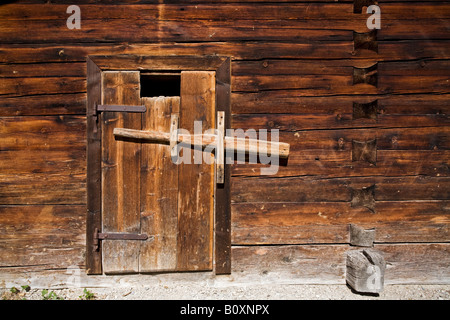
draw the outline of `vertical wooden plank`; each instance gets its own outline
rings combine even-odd
[[[220,184],[224,184],[224,147],[225,125],[225,111],[217,111],[217,128],[218,140],[216,146],[216,183]]]
[[[141,232],[154,236],[154,242],[145,241],[141,245],[139,264],[140,272],[175,271],[177,264],[177,236],[178,230],[177,226],[178,218],[177,202],[178,196],[178,166],[172,162],[170,149],[170,145],[149,143],[142,143],[141,160]],[[147,107],[147,111],[143,116],[142,130],[152,130],[169,132],[171,124],[171,114],[179,113],[180,97],[156,97],[154,98],[142,98],[142,102]]]
[[[212,270],[213,235],[214,201],[214,165],[212,160],[208,165],[203,160],[201,164],[196,164],[191,153],[191,164],[179,164],[178,220],[178,235],[177,270]],[[192,135],[194,132],[194,121],[202,121],[202,132],[215,127],[215,72],[186,71],[181,73],[181,95],[180,128],[187,129]],[[191,149],[183,148],[183,157],[185,152],[191,152]],[[213,157],[212,153],[206,156]]]
[[[214,270],[216,274],[231,274],[231,196],[230,192],[231,182],[231,165],[227,163],[225,157],[224,176],[224,183],[216,185],[215,198],[215,227],[214,264],[215,262]],[[227,58],[216,71],[216,111],[225,111],[225,129],[231,128],[231,90],[230,86],[231,80],[231,65],[230,58]]]
[[[137,113],[115,112],[103,112],[102,117],[102,222],[104,232],[121,232],[140,233],[139,191],[140,147],[139,141],[127,140],[115,140],[113,133],[114,127],[120,127],[136,129],[141,129],[141,114]],[[140,103],[139,71],[124,71],[122,72],[102,72],[102,104],[136,105]],[[103,269],[105,273],[123,273],[138,272],[139,241],[123,240],[103,240]]]
[[[95,106],[101,102],[101,71],[91,59],[87,57],[87,151],[87,203],[86,238],[86,270],[87,274],[102,274],[102,268],[101,260],[102,254],[101,248],[94,250],[95,245],[94,240],[94,229],[101,229],[101,134],[101,128],[98,124],[97,116],[95,114]]]

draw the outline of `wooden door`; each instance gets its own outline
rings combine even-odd
[[[106,239],[102,241],[102,264],[105,273],[123,273],[177,271],[212,270],[213,246],[214,200],[214,165],[204,162],[195,165],[193,149],[184,149],[179,153],[190,152],[192,159],[191,164],[174,164],[171,158],[169,145],[146,143],[138,140],[114,138],[113,128],[126,128],[144,130],[156,130],[169,132],[171,115],[178,114],[180,127],[194,133],[194,121],[202,121],[202,131],[215,127],[215,71],[191,71],[181,72],[180,97],[140,97],[139,82],[139,71],[110,71],[102,73],[102,104],[125,105],[145,105],[147,111],[143,113],[115,112],[103,112],[101,117],[102,137],[102,233],[123,233],[146,234],[150,237],[146,240],[110,240]]]

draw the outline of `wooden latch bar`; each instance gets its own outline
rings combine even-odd
[[[98,251],[99,247],[100,240],[146,240],[150,237],[146,234],[128,233],[123,233],[119,232],[115,233],[111,232],[99,232],[98,228],[95,228],[94,235],[94,251]],[[152,235],[149,240],[153,240],[153,236]]]
[[[125,112],[138,113],[142,113],[146,112],[146,108],[145,105],[96,105],[96,112]]]
[[[224,149],[236,152],[255,154],[262,152],[271,156],[277,156],[281,158],[288,158],[290,145],[287,143],[279,142],[263,141],[256,139],[232,137],[233,136],[224,136]],[[124,128],[114,128],[113,133],[114,135],[119,137],[140,139],[150,141],[154,143],[160,143],[165,144],[170,143],[170,133],[151,130],[140,130]],[[199,146],[206,147],[210,145],[214,145],[218,143],[217,135],[213,134],[190,135],[188,134],[177,134],[177,142],[193,146]],[[201,143],[196,142],[201,140]]]

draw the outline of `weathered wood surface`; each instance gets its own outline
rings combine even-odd
[[[81,268],[80,286],[85,287],[104,287],[119,286],[125,283],[130,285],[157,284],[168,282],[176,283],[180,281],[209,281],[220,286],[226,285],[265,284],[345,284],[345,254],[350,248],[346,245],[305,245],[299,246],[288,245],[284,246],[233,246],[232,251],[233,267],[231,275],[227,276],[215,277],[210,273],[178,273],[113,277],[95,276],[85,276],[83,266],[74,259],[75,265]],[[377,249],[383,252],[387,265],[385,277],[385,285],[396,284],[450,284],[449,271],[449,243],[423,243],[421,244],[383,244],[377,245]],[[73,287],[74,283],[68,283],[70,275],[69,270],[65,268],[63,262],[60,269],[52,269],[53,263],[45,267],[33,265],[25,265],[14,268],[4,268],[0,274],[0,280],[2,284],[6,288],[23,284],[25,279],[33,288],[60,288]],[[77,253],[72,256],[77,258]]]
[[[86,155],[85,151],[86,127],[85,117],[79,116],[49,116],[47,117],[9,117],[0,119],[0,132],[2,137],[0,141],[1,158],[0,165],[2,169],[0,175],[0,204],[84,204],[86,200]]]
[[[101,147],[102,127],[98,117],[95,111],[97,105],[101,103],[102,96],[101,71],[88,57],[87,62],[87,72],[88,76],[87,85],[88,96],[86,100],[86,131],[87,135],[86,144],[86,161],[87,179],[86,188],[87,196],[86,207],[87,211],[86,224],[86,252],[85,256],[86,270],[87,274],[102,274],[102,249],[94,235],[96,231],[102,230],[102,212],[101,208],[102,204],[102,154]]]
[[[140,233],[140,178],[138,173],[140,169],[140,144],[133,141],[125,141],[115,140],[112,132],[115,127],[122,126],[137,129],[141,129],[141,113],[115,112],[103,112],[101,116],[102,126],[102,232],[119,232]],[[136,105],[140,104],[139,72],[133,71],[102,72],[102,104],[122,104]],[[134,240],[103,240],[102,244],[103,260],[102,266],[105,273],[126,273],[139,271],[139,253],[140,241]]]
[[[179,153],[189,152],[190,165],[180,165],[178,172],[179,189],[178,194],[178,213],[177,270],[205,270],[212,269],[214,214],[214,174],[213,155],[205,153],[205,157],[210,157],[209,164],[198,157],[203,157],[203,150],[195,150],[191,153],[191,148],[183,148]],[[181,75],[181,99],[179,127],[194,133],[194,121],[201,121],[201,132],[215,127],[215,72],[209,71],[183,71]]]
[[[176,270],[178,253],[177,249],[178,233],[178,189],[179,183],[178,166],[173,163],[170,154],[170,146],[158,144],[141,143],[140,192],[140,210],[141,232],[155,237],[154,241],[141,243],[139,258],[139,272],[145,272],[172,271]],[[171,114],[179,114],[180,108],[180,97],[159,97],[157,98],[141,98],[147,109],[142,116],[142,129],[163,131],[170,130]]]
[[[349,227],[349,237],[350,245],[360,247],[372,247],[375,239],[376,232],[376,228],[365,229],[361,227],[354,224],[350,224]]]
[[[280,59],[311,59],[316,60],[339,59],[345,59],[385,61],[427,59],[446,59],[450,57],[449,40],[405,40],[403,41],[379,41],[378,48],[378,54],[369,50],[355,51],[353,41],[331,41],[323,45],[313,44],[309,41],[302,43],[292,43],[261,41],[249,42],[224,42],[184,43],[171,42],[163,43],[107,44],[98,44],[86,45],[67,43],[59,45],[45,44],[4,44],[0,50],[0,63],[28,63],[44,61],[49,62],[85,62],[87,55],[103,54],[107,55],[122,54],[148,54],[150,51],[152,55],[212,55],[218,52],[224,56],[229,56],[239,60]]]
[[[206,134],[195,134],[179,133],[172,141],[172,133],[163,131],[153,130],[140,130],[124,128],[115,128],[113,132],[115,137],[136,139],[145,141],[149,143],[166,144],[174,142],[184,146],[189,146],[192,148],[210,148],[214,147],[217,150],[221,150],[222,156],[221,162],[224,163],[223,156],[224,149],[228,152],[233,152],[247,154],[261,154],[268,155],[285,159],[289,157],[289,144],[281,142],[274,142],[266,140],[248,138],[244,138],[232,136],[225,136],[224,133],[220,135],[214,133]]]
[[[69,30],[66,26],[68,0],[52,4],[37,0],[26,0],[0,7],[0,79],[0,134],[0,201],[3,209],[0,216],[13,224],[15,215],[23,208],[22,221],[36,221],[35,213],[42,208],[53,208],[44,215],[46,227],[24,222],[23,229],[15,230],[15,241],[3,232],[1,238],[8,239],[0,251],[6,266],[34,265],[38,268],[63,268],[69,264],[82,264],[82,245],[68,243],[56,230],[52,236],[45,230],[53,224],[83,238],[84,231],[81,207],[87,202],[86,152],[86,56],[126,54],[179,55],[220,55],[231,57],[232,102],[228,122],[233,128],[280,129],[280,141],[290,143],[291,151],[287,164],[281,165],[276,176],[266,179],[258,177],[261,164],[232,165],[232,240],[235,246],[232,251],[233,273],[242,272],[241,280],[311,282],[344,281],[345,253],[348,241],[348,223],[355,223],[366,228],[377,227],[376,245],[386,252],[388,265],[386,283],[412,282],[435,283],[448,281],[448,244],[413,244],[419,242],[448,242],[448,178],[450,171],[448,64],[449,55],[449,3],[432,1],[378,1],[382,11],[382,28],[376,35],[378,51],[355,48],[354,32],[368,32],[365,24],[368,14],[353,14],[353,1],[314,0],[273,2],[269,1],[226,0],[221,6],[213,1],[121,1],[116,5],[100,5],[90,0],[81,0],[82,30]],[[377,139],[376,165],[363,161],[352,161],[352,140],[364,141]],[[375,214],[364,207],[351,207],[351,189],[374,185]],[[377,88],[366,84],[353,85],[353,68],[366,68],[377,62]],[[376,118],[354,118],[353,103],[368,103],[377,100]],[[73,220],[69,223],[54,213],[68,210],[73,207]],[[37,245],[29,247],[30,233],[42,235]],[[283,259],[282,252],[291,252],[298,260]],[[52,250],[43,251],[47,242],[52,243]]]
[[[84,233],[86,214],[85,205],[0,205],[0,269],[5,270],[13,270],[18,267],[30,267],[36,270],[65,268],[70,265],[84,265],[85,239]]]
[[[345,283],[345,267],[346,253],[350,247],[342,245],[305,245],[299,246],[289,245],[287,246],[237,246],[233,248],[233,269],[232,275],[235,281],[255,283],[301,283],[305,284],[328,283]],[[375,247],[383,253],[386,263],[385,284],[420,283],[449,283],[449,244],[412,244],[404,245],[380,244]]]
[[[347,252],[346,271],[346,283],[351,286],[351,288],[357,292],[366,293],[378,293],[383,291],[384,287],[384,280],[386,265],[382,252],[374,249],[364,249],[360,250],[352,250]]]
[[[376,201],[434,200],[445,200],[450,199],[450,177],[444,177],[414,176],[400,177],[373,176],[363,177],[329,178],[305,176],[306,177],[276,178],[255,177],[249,178],[233,179],[232,184],[232,191],[233,203],[276,202],[285,203],[292,202],[315,201],[351,201],[351,190],[369,186],[375,184],[376,188],[374,197]]]
[[[237,203],[232,205],[232,244],[275,244],[330,243],[348,243],[348,224],[354,223],[367,228],[377,227],[376,242],[447,242],[449,238],[449,205],[448,200],[425,200],[421,201],[376,201],[374,214],[365,207],[351,207],[350,202],[328,202],[320,201],[316,202],[270,203]]]
[[[6,17],[0,22],[1,38],[3,43],[7,42],[31,43],[41,39],[54,42],[75,41],[81,42],[114,41],[124,41],[143,42],[164,39],[168,41],[187,41],[284,40],[295,41],[308,39],[329,40],[343,40],[351,34],[347,31],[353,30],[363,32],[367,31],[366,22],[368,14],[353,14],[353,4],[306,3],[308,4],[248,5],[243,4],[225,5],[196,5],[184,6],[180,16],[180,5],[167,5],[163,6],[153,5],[129,5],[125,11],[121,6],[80,6],[83,13],[83,27],[76,33],[66,27],[65,5],[42,5],[38,6],[16,5],[6,5],[0,12],[0,16]],[[379,39],[444,39],[448,33],[449,10],[447,4],[435,5],[425,5],[397,4],[392,7],[387,4],[383,7],[383,27],[379,33]],[[417,19],[411,19],[411,14],[406,14],[412,6],[411,13]],[[157,20],[158,24],[149,24],[145,22]],[[51,32],[48,26],[50,22],[54,27]],[[255,21],[264,21],[264,24],[255,24]],[[28,21],[26,25],[22,23],[24,19]],[[121,32],[125,28],[127,32]]]

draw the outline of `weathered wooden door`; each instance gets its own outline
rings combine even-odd
[[[140,97],[140,71],[104,71],[102,75],[102,105],[145,105],[146,113],[116,112],[105,112],[101,113],[102,185],[102,233],[113,233],[148,234],[148,240],[102,240],[102,263],[104,273],[122,273],[176,271],[211,270],[213,257],[214,193],[214,165],[192,160],[190,164],[185,163],[175,164],[171,158],[169,145],[146,143],[138,140],[114,138],[113,128],[126,128],[144,130],[157,130],[169,133],[171,114],[179,114],[179,128],[194,132],[194,121],[202,121],[202,131],[215,127],[215,71],[181,71],[180,97]],[[180,153],[189,152],[192,158],[195,154],[191,149],[183,149]]]

